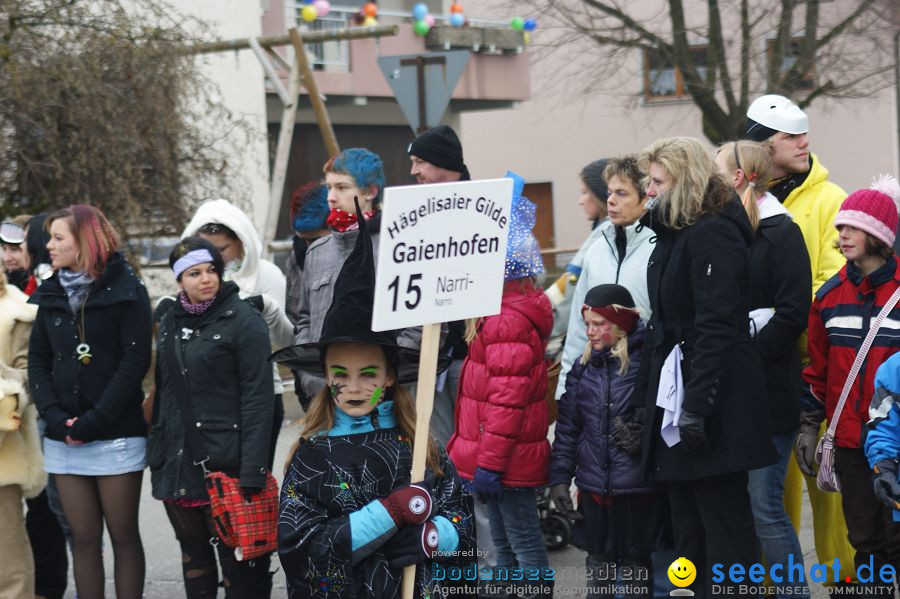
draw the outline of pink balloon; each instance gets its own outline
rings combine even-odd
[[[314,5],[317,11],[317,14],[319,18],[326,16],[330,11],[330,4],[328,0],[315,0]]]
[[[424,20],[428,25],[429,27],[433,27],[435,23],[435,17],[431,14],[427,14],[424,19]]]

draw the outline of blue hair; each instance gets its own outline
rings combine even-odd
[[[300,187],[292,194],[291,215],[293,229],[298,232],[311,232],[325,228],[329,210],[327,202],[327,187],[317,182],[312,182]]]
[[[385,181],[382,159],[376,154],[363,148],[351,148],[343,151],[329,160],[323,169],[325,173],[332,172],[338,174],[342,174],[352,177],[358,187],[365,188],[374,185],[378,191],[372,203],[379,204],[382,198]]]

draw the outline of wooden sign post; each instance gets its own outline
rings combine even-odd
[[[428,432],[433,408],[440,334],[441,324],[429,324],[423,326],[418,381],[415,400],[416,410],[416,432],[412,456],[411,481],[415,482],[424,479],[429,434],[420,434],[420,431]],[[402,599],[412,599],[414,594],[415,573],[416,565],[404,567],[402,582]]]
[[[500,312],[513,183],[511,179],[492,180],[386,188],[384,196],[376,276],[372,331],[383,331],[423,325],[423,329],[416,398],[416,431],[412,454],[411,482],[424,479],[430,422],[433,407],[439,347],[440,323],[496,314]],[[404,599],[413,599],[416,565],[404,569],[402,585]]]

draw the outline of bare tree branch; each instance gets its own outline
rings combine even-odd
[[[754,94],[783,93],[805,106],[825,98],[868,97],[891,83],[887,75],[893,64],[889,43],[896,27],[896,0],[860,0],[855,3],[836,2],[825,11],[821,0],[708,0],[703,11],[697,3],[680,0],[658,0],[633,6],[623,0],[514,0],[517,11],[523,2],[542,16],[541,33],[532,54],[552,65],[543,75],[549,80],[564,81],[568,97],[576,85],[586,92],[612,94],[623,98],[625,102],[655,101],[654,93],[675,93],[679,99],[689,99],[701,112],[703,131],[714,143],[735,137],[744,126],[747,107]],[[639,93],[623,91],[622,78],[634,75],[661,87]],[[648,55],[657,77],[647,78],[644,58]],[[510,7],[513,0],[492,0]],[[705,44],[705,63],[698,47]],[[661,95],[660,100],[672,99],[672,95]]]

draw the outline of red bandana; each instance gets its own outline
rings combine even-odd
[[[616,325],[629,335],[633,332],[637,325],[639,315],[636,311],[628,309],[617,309],[611,306],[604,306],[594,307],[584,304],[582,307],[582,313],[587,310],[597,313]]]
[[[341,209],[334,208],[330,212],[326,220],[326,224],[332,229],[338,232],[344,232],[350,230],[354,230],[358,227],[356,214],[345,211]],[[369,220],[376,212],[372,210],[364,213],[365,220]]]

